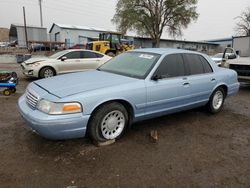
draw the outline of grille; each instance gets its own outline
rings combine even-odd
[[[231,64],[230,67],[230,69],[232,69],[236,71],[237,72],[239,76],[250,76],[250,66],[248,65],[237,65]]]
[[[39,100],[38,96],[37,96],[29,91],[28,89],[26,92],[26,101],[28,105],[34,109],[35,109],[38,102],[38,98]]]

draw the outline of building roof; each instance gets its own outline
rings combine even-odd
[[[169,48],[140,48],[142,49],[138,49],[132,50],[136,52],[142,52],[151,53],[162,54],[160,55],[164,54],[179,53],[194,53],[199,54],[201,53],[197,52],[181,49]]]
[[[232,41],[233,37],[228,37],[230,38],[225,38],[215,39],[207,40],[207,42],[221,42]]]
[[[47,28],[43,27],[36,26],[30,25],[26,25],[27,28],[33,28],[42,29],[46,29],[47,31]],[[10,28],[13,27],[24,27],[24,25],[22,24],[11,24]]]
[[[249,38],[250,36],[235,36],[232,38]]]
[[[65,29],[80,30],[96,31],[101,32],[117,32],[117,31],[105,29],[103,28],[91,27],[83,26],[71,25],[63,24],[53,23],[53,24],[50,29],[49,32],[50,34],[51,32],[52,31],[54,26],[56,25],[61,28]]]
[[[210,45],[214,45],[218,46],[219,44],[211,42],[201,41],[189,41],[183,40],[169,39],[161,39],[161,41],[173,42],[184,43],[191,44],[189,43],[195,44],[199,44]],[[152,40],[151,38],[145,37],[133,37],[139,39]]]

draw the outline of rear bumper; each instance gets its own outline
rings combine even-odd
[[[226,95],[230,96],[234,95],[238,92],[240,87],[240,83],[238,82],[236,83],[235,83],[229,86],[228,89],[228,94]]]
[[[90,116],[88,115],[84,115],[81,113],[76,114],[60,115],[49,115],[41,112],[37,110],[34,110],[28,106],[27,102],[26,104],[25,96],[24,95],[19,98],[18,103],[19,110],[21,115],[26,122],[28,127],[32,129],[33,131],[46,138],[54,140],[62,140],[67,139],[84,137],[86,133],[87,125]]]

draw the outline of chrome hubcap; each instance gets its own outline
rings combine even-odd
[[[46,78],[55,76],[54,75],[54,72],[50,69],[46,69],[44,73],[44,77]]]
[[[107,139],[114,139],[119,136],[122,132],[125,126],[125,118],[122,112],[116,110],[107,114],[103,119],[101,123],[101,132],[104,138]]]
[[[221,106],[223,102],[223,97],[224,99],[223,93],[221,91],[217,91],[214,96],[213,99],[213,108],[216,110],[218,110]]]

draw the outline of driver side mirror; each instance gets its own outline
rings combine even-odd
[[[64,56],[62,58],[61,56],[61,61],[64,61],[68,59],[66,58],[68,57]]]

